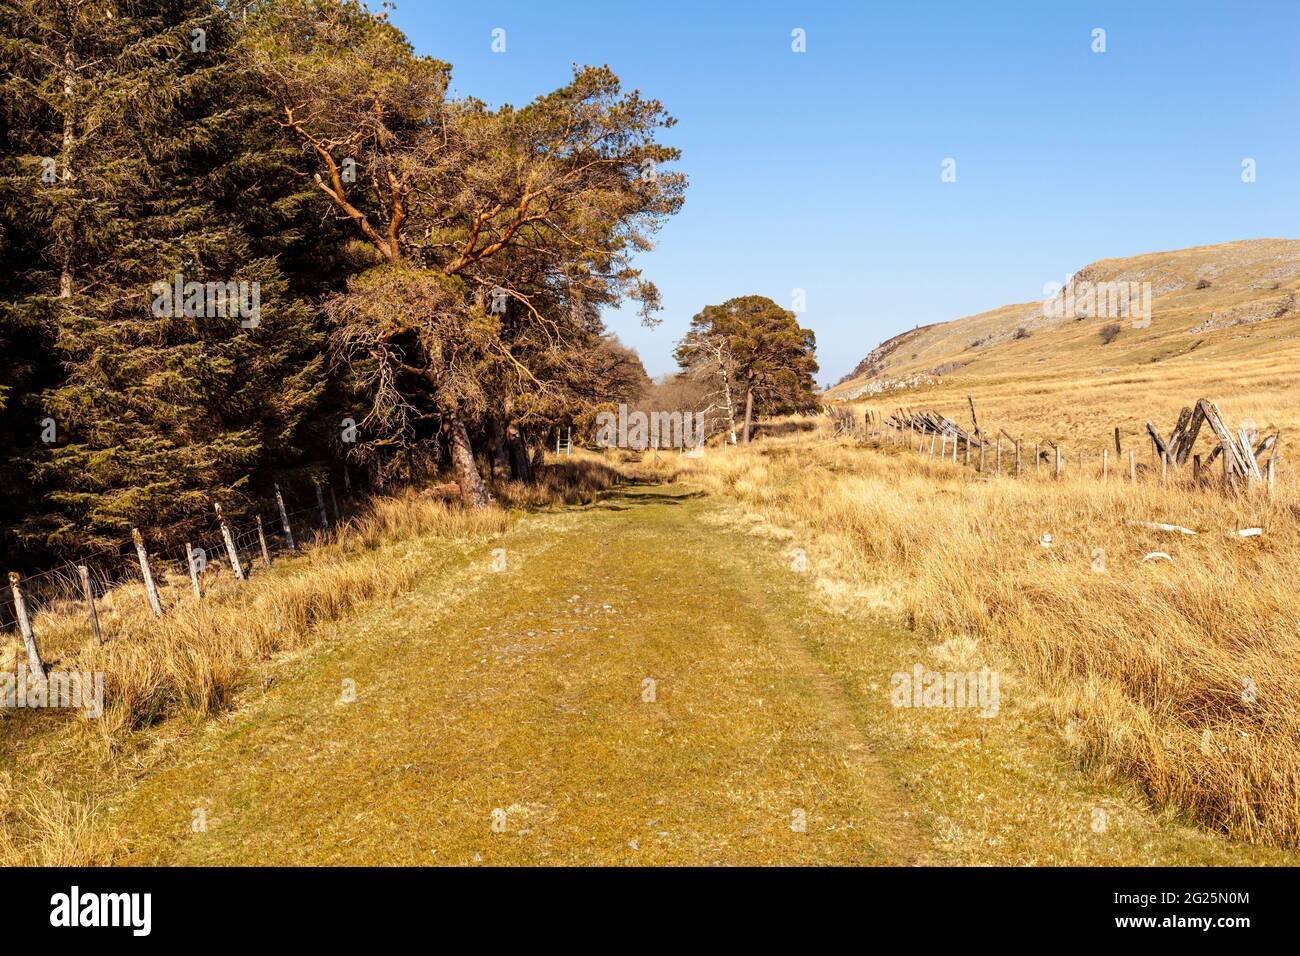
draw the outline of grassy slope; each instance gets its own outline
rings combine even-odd
[[[1001,718],[984,721],[969,712],[895,710],[888,705],[889,674],[931,657],[920,636],[892,626],[864,603],[822,602],[818,576],[789,569],[790,534],[723,502],[662,488],[633,490],[586,508],[527,516],[504,535],[433,571],[409,594],[337,625],[306,653],[266,665],[262,687],[111,801],[95,828],[130,846],[118,859],[132,862],[385,863],[1205,863],[1290,861],[1280,852],[1237,845],[1151,815],[1137,795],[1117,785],[1100,788],[1075,770],[1027,696],[1006,688]],[[506,548],[508,568],[499,575],[487,570],[492,546]],[[208,809],[208,832],[191,832],[192,808]],[[342,679],[356,680],[358,701],[338,703]],[[807,810],[807,833],[790,830],[792,810]],[[657,702],[641,701],[645,677],[657,680]],[[506,809],[506,833],[491,832],[494,808]],[[1090,826],[1097,806],[1110,813],[1105,833]]]
[[[1220,402],[1231,424],[1250,418],[1262,429],[1300,427],[1300,410],[1293,386],[1300,372],[1300,314],[1294,305],[1300,285],[1300,241],[1259,240],[1098,262],[1079,273],[1096,281],[1119,280],[1151,281],[1155,295],[1151,327],[1138,330],[1126,321],[1117,340],[1104,345],[1098,333],[1107,320],[1044,320],[1037,303],[1010,306],[916,331],[886,359],[881,376],[889,378],[948,366],[939,383],[901,394],[866,400],[867,407],[887,412],[901,404],[935,408],[966,425],[966,394],[972,394],[986,430],[1003,427],[1030,440],[1064,441],[1071,447],[1099,452],[1118,425],[1127,447],[1139,441],[1148,417],[1168,433],[1182,407],[1203,396]],[[831,390],[830,398],[852,397],[867,379],[856,379]],[[1227,326],[1193,334],[1192,329],[1215,320]],[[1023,325],[1031,333],[1027,339],[1011,337]],[[1246,324],[1227,325],[1231,320],[1262,317]],[[1210,283],[1207,288],[1195,288],[1202,278]]]

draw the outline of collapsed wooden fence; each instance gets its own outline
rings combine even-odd
[[[1114,469],[1126,470],[1129,480],[1136,481],[1139,474],[1158,469],[1164,485],[1182,479],[1189,463],[1194,486],[1216,486],[1227,489],[1262,487],[1273,493],[1280,453],[1280,430],[1263,437],[1248,428],[1228,429],[1216,404],[1204,398],[1183,410],[1167,440],[1150,420],[1145,429],[1151,440],[1151,465],[1138,464],[1136,449],[1128,449],[1125,463],[1119,427],[1114,430]],[[904,445],[927,456],[972,466],[981,474],[1020,476],[1026,472],[1024,453],[1028,451],[1027,443],[1001,428],[994,436],[981,430],[971,401],[972,431],[935,411],[900,408],[887,418],[868,409],[860,422],[849,409],[841,407],[832,411],[831,420],[836,433]],[[1066,468],[1077,463],[1080,475],[1086,473],[1089,458],[1085,451],[1069,452],[1053,441],[1034,442],[1032,459],[1034,474],[1041,474],[1045,463],[1054,478],[1062,478]],[[1113,469],[1110,447],[1093,456],[1099,479],[1108,480]],[[1194,451],[1201,429],[1208,425],[1214,445],[1205,459]],[[1212,482],[1212,466],[1217,458],[1222,467],[1222,482]]]

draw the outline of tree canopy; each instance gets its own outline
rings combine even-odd
[[[814,377],[817,370],[814,332],[799,325],[795,314],[763,296],[749,295],[730,299],[719,305],[707,306],[693,317],[689,332],[676,347],[675,358],[684,369],[716,382],[717,393],[729,412],[733,437],[738,406],[743,404],[742,441],[749,442],[755,415],[807,411],[817,407]]]

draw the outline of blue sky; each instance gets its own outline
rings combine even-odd
[[[764,294],[790,308],[794,288],[807,291],[802,323],[816,330],[823,383],[836,381],[878,342],[902,330],[1006,304],[1043,298],[1042,288],[1096,259],[1249,238],[1300,236],[1300,2],[891,2],[678,2],[593,4],[560,0],[459,4],[405,0],[392,16],[420,51],[452,62],[455,89],[493,103],[521,104],[568,81],[573,63],[609,64],[628,86],[660,100],[679,121],[664,139],[684,152],[680,166],[691,178],[684,209],[660,232],[658,248],[639,260],[664,295],[663,324],[643,329],[631,308],[608,313],[608,325],[640,353],[652,376],[675,370],[670,351],[700,307],[742,294]],[[806,53],[791,52],[791,30],[806,31]],[[1092,53],[1094,27],[1106,30],[1106,53]],[[505,29],[506,52],[491,52],[493,28]],[[1256,160],[1256,183],[1241,182],[1245,157]],[[941,163],[956,160],[956,183],[941,182]]]

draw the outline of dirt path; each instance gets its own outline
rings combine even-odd
[[[873,755],[848,691],[823,670],[809,648],[854,625],[816,609],[807,575],[790,572],[779,549],[716,521],[717,505],[677,487],[633,488],[587,508],[526,517],[478,556],[389,605],[335,628],[304,657],[279,665],[269,690],[196,735],[182,762],[148,777],[110,811],[108,822],[128,839],[133,863],[525,864],[529,863],[900,864],[925,861],[928,845],[892,776]]]

